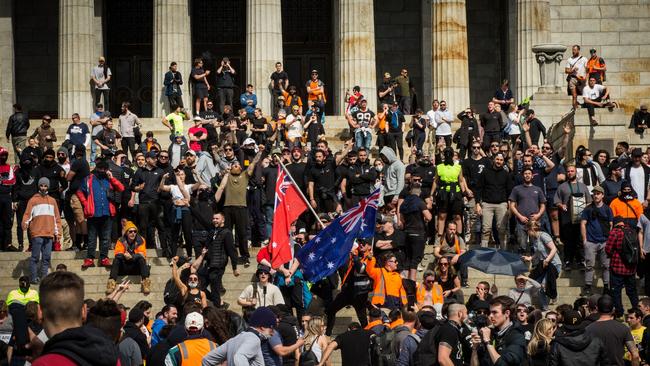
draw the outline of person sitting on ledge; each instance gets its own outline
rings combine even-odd
[[[590,76],[587,86],[583,88],[583,94],[584,102],[582,107],[587,109],[589,116],[591,126],[597,126],[598,122],[595,118],[595,113],[594,108],[613,108],[617,106],[616,103],[609,100],[609,89],[602,85],[596,83],[596,78]]]
[[[123,232],[123,236],[118,239],[115,246],[115,258],[112,264],[109,280],[107,284],[106,293],[109,294],[113,292],[116,286],[117,277],[121,275],[140,275],[142,278],[141,287],[142,285],[142,293],[146,295],[150,293],[151,289],[151,281],[149,278],[149,269],[146,259],[146,242],[144,238],[138,234],[138,229],[131,221],[127,221],[124,226]]]

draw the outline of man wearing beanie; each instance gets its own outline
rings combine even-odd
[[[265,342],[272,337],[278,320],[272,310],[267,307],[259,307],[251,315],[249,319],[249,329],[232,338],[215,350],[210,351],[203,359],[202,366],[212,366],[221,365],[225,360],[229,366],[264,366],[264,359],[262,351],[262,342]]]
[[[199,312],[192,312],[187,315],[185,319],[185,329],[188,335],[187,339],[170,349],[165,360],[165,365],[190,366],[197,366],[201,364],[203,356],[209,352],[217,348],[216,344],[205,337],[202,332],[204,325],[204,318]]]
[[[38,264],[42,252],[41,269],[41,274],[44,278],[48,273],[50,263],[52,247],[54,241],[59,240],[61,231],[61,222],[59,208],[55,199],[48,195],[50,184],[49,178],[39,178],[38,185],[38,192],[28,202],[22,220],[22,229],[25,231],[29,230],[29,235],[31,239],[32,252],[30,262],[31,283],[36,285],[39,281]]]
[[[614,217],[619,216],[623,218],[627,224],[628,224],[632,227],[636,227],[638,219],[643,213],[643,207],[641,203],[638,199],[637,192],[634,191],[630,182],[624,179],[621,184],[621,188],[616,198],[611,201],[610,206]]]
[[[138,229],[131,221],[127,221],[124,226],[123,232],[123,236],[118,239],[115,246],[115,258],[112,264],[111,269],[110,276],[107,284],[106,293],[109,294],[115,290],[117,277],[123,275],[139,275],[143,278],[141,284],[143,294],[148,295],[151,290],[151,281],[149,278],[149,269],[146,259],[146,242],[144,238],[138,234]]]
[[[124,191],[124,185],[117,179],[113,177],[106,160],[102,159],[97,161],[93,173],[84,178],[76,194],[83,208],[84,215],[87,219],[88,235],[87,256],[82,265],[82,268],[94,267],[95,252],[98,236],[99,238],[100,260],[100,265],[104,267],[111,267],[111,263],[108,257],[109,243],[112,224],[112,219],[116,214],[115,204],[108,199],[112,191],[120,192]]]

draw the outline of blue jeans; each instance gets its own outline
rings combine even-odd
[[[96,150],[98,147],[98,145],[94,142],[95,137],[91,137],[91,143],[90,162],[93,163],[94,163],[96,158]]]
[[[48,273],[51,257],[53,239],[48,237],[34,237],[31,239],[32,251],[30,261],[30,266],[31,280],[33,281],[39,278],[38,263],[42,253],[41,268],[41,276],[45,277]]]
[[[270,241],[272,231],[274,212],[274,205],[270,205],[266,204],[265,206],[264,204],[264,210],[266,221],[266,229],[268,238]]]
[[[371,132],[367,131],[357,130],[355,132],[355,145],[357,149],[363,147],[367,150],[370,150],[371,145],[372,141],[372,136]]]
[[[108,257],[109,244],[112,224],[111,216],[103,216],[101,217],[92,217],[87,219],[88,235],[87,255],[86,258],[95,259],[95,254],[98,236],[99,236],[99,240],[100,260]]]
[[[638,304],[638,298],[635,275],[619,275],[614,273],[610,273],[611,296],[614,298],[615,313],[617,317],[622,316],[625,312],[622,302],[622,290],[624,286],[627,295],[633,308],[636,308]]]

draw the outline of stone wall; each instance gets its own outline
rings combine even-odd
[[[550,0],[552,41],[569,46],[566,57],[570,57],[570,46],[574,44],[581,45],[583,56],[589,57],[589,48],[596,48],[600,56],[604,58],[608,69],[606,85],[610,88],[611,95],[629,114],[642,103],[650,102],[650,3],[645,0]]]
[[[58,103],[58,1],[21,0],[14,2],[14,23],[15,69],[16,101],[23,105],[24,109],[34,116],[46,113],[56,114]]]
[[[487,102],[492,98],[502,79],[515,77],[508,75],[508,63],[506,58],[508,49],[508,39],[509,35],[507,17],[508,6],[507,1],[501,0],[493,1],[467,0],[467,30],[469,57],[470,99],[472,107],[480,111],[485,110]],[[467,106],[450,106],[456,111]],[[515,96],[516,100],[520,100],[519,96]]]
[[[423,99],[419,97],[423,96],[422,47],[421,39],[422,35],[421,25],[422,21],[422,7],[419,1],[405,0],[374,0],[375,34],[375,46],[377,81],[379,85],[383,77],[384,72],[389,72],[393,78],[398,76],[401,68],[406,68],[418,94],[418,107],[426,110],[428,106],[423,106]]]

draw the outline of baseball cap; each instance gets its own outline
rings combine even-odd
[[[190,149],[191,150],[188,150],[185,154],[185,156],[191,155],[196,156],[197,156],[197,155],[195,151]]]
[[[255,310],[251,315],[248,322],[251,327],[256,327],[275,328],[277,324],[277,317],[269,307],[260,307]]]
[[[604,194],[604,189],[600,186],[595,186],[592,190],[592,194],[597,192],[603,194]]]
[[[195,116],[193,119],[193,121],[202,121],[203,119],[199,116]]]
[[[157,152],[155,151],[149,151],[146,155],[147,158],[156,158],[157,156]]]
[[[199,330],[203,329],[204,324],[204,320],[202,315],[197,312],[194,312],[190,313],[186,316],[184,326],[185,324],[185,329],[189,330],[194,329]]]
[[[571,330],[579,328],[582,321],[582,318],[579,312],[574,310],[568,310],[563,313],[563,318],[562,323],[565,328],[569,330]]]

